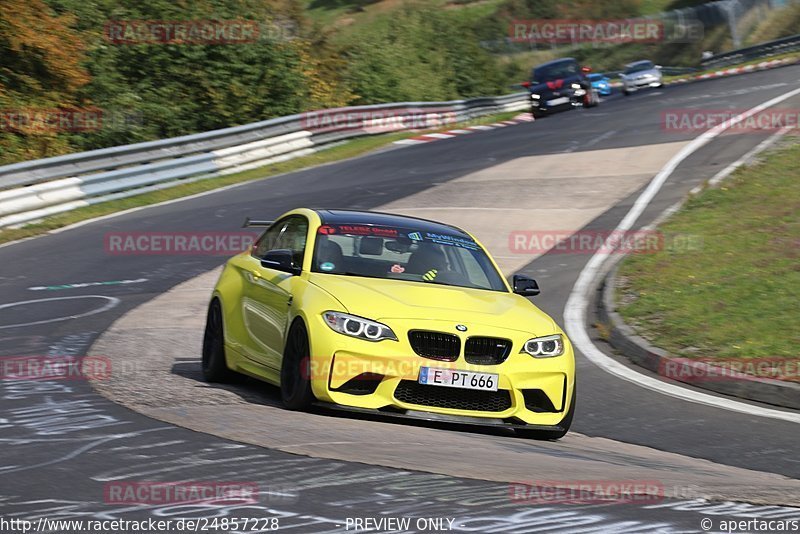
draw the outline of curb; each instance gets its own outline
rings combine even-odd
[[[739,67],[733,67],[726,69],[721,69],[714,72],[680,79],[669,82],[664,85],[673,85],[691,82],[730,76],[765,70],[770,70],[776,68],[792,65],[800,63],[800,58],[786,58],[778,60],[763,61],[757,64],[752,64]]]
[[[528,122],[532,122],[535,120],[530,113],[521,113],[512,119],[484,125],[471,126],[447,131],[432,133],[395,141],[393,144],[402,145],[413,145],[427,143],[451,138],[462,135],[491,130]]]
[[[609,344],[634,363],[651,371],[668,380],[677,381],[715,392],[782,407],[800,409],[800,384],[771,379],[755,377],[710,364],[671,356],[664,350],[654,346],[635,332],[633,328],[626,324],[616,310],[614,295],[616,276],[619,264],[605,276],[597,290],[596,308],[599,322],[609,326]]]

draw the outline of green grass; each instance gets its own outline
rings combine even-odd
[[[708,0],[641,0],[641,11],[643,15],[653,15],[661,12],[688,7],[701,4]]]
[[[311,167],[359,156],[388,145],[395,141],[419,135],[424,132],[398,132],[357,138],[331,148],[306,156],[242,172],[174,186],[166,189],[97,204],[62,213],[22,227],[0,229],[0,244],[36,236],[82,221],[130,209],[154,204],[220,188],[230,185],[266,178]],[[479,118],[469,121],[469,125],[485,124],[510,119],[521,112],[505,112]],[[460,123],[427,132],[454,129],[466,123]]]
[[[750,45],[773,40],[800,33],[800,2],[780,10],[775,10],[767,14],[766,18],[759,24],[751,34],[747,37],[745,45]]]
[[[624,261],[619,272],[620,288],[616,297],[625,320],[647,339],[676,356],[696,358],[797,358],[800,336],[800,167],[800,138],[790,138],[784,147],[771,151],[760,163],[740,169],[719,188],[706,190],[688,201],[684,208],[659,229],[665,234],[665,248],[657,253],[631,256]]]

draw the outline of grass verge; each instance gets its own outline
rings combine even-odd
[[[800,342],[800,189],[800,138],[791,137],[765,155],[759,163],[739,169],[719,188],[706,190],[689,200],[682,210],[659,228],[665,238],[665,248],[655,253],[632,256],[626,259],[619,270],[617,301],[623,318],[644,337],[673,355],[688,358],[788,358],[796,364]],[[798,377],[783,375],[792,381]]]
[[[357,138],[340,145],[306,156],[242,172],[195,182],[182,184],[178,183],[173,187],[130,197],[96,204],[49,217],[40,221],[18,228],[0,229],[0,244],[36,236],[82,221],[138,207],[151,205],[208,191],[239,183],[252,181],[359,156],[385,146],[398,140],[416,136],[426,132],[409,132],[405,131]],[[478,118],[465,123],[452,124],[445,128],[428,130],[427,133],[454,129],[467,124],[472,125],[486,124],[512,118],[521,112],[507,112]]]

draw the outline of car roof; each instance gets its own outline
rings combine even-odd
[[[403,227],[411,227],[416,230],[434,233],[440,233],[455,234],[472,239],[470,235],[458,227],[426,219],[387,213],[357,210],[335,209],[315,209],[323,224],[372,225]]]
[[[566,58],[562,58],[550,61],[536,66],[535,69],[537,69],[550,66],[556,64],[567,62],[575,62],[577,61],[573,58],[570,57]]]

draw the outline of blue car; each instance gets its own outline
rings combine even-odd
[[[608,96],[612,94],[612,90],[611,81],[608,77],[602,74],[589,74],[587,77],[591,83],[591,86],[596,89],[599,94],[604,96]]]

